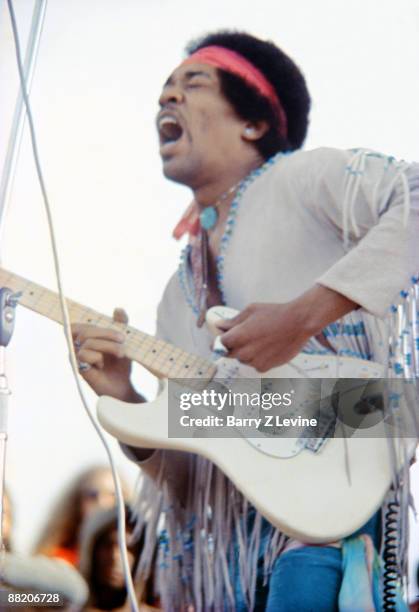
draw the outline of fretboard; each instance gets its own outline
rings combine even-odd
[[[139,363],[160,378],[187,378],[208,381],[214,377],[216,368],[211,362],[175,347],[168,343],[121,323],[117,323],[111,318],[99,313],[67,298],[66,302],[71,323],[83,323],[123,331],[126,335],[126,356]],[[21,292],[19,304],[56,322],[62,324],[63,320],[59,298],[57,294],[50,290],[29,281],[0,267],[0,287],[6,287],[15,292]]]

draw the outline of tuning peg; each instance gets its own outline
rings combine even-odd
[[[19,292],[8,294],[6,300],[6,306],[13,307],[11,308],[16,308],[17,305],[21,296],[23,295],[22,291],[19,291]]]
[[[23,294],[20,292],[14,292],[6,287],[0,288],[0,346],[6,347],[9,343],[13,333],[15,321],[15,309],[18,303],[19,297]]]

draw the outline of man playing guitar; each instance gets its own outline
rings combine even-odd
[[[230,356],[263,372],[290,361],[298,352],[341,354],[389,364],[388,336],[392,323],[390,309],[402,291],[408,291],[419,268],[419,168],[370,151],[322,149],[300,152],[307,130],[310,99],[303,76],[292,60],[273,44],[243,33],[219,32],[192,43],[183,62],[168,77],[160,96],[157,123],[164,176],[191,188],[194,201],[175,230],[176,237],[189,231],[190,243],[183,253],[178,272],[170,279],[158,310],[157,335],[185,350],[211,358],[212,339],[204,323],[206,308],[222,303],[241,311],[234,319],[222,322],[222,342]],[[135,458],[157,486],[146,489],[150,506],[163,498],[166,528],[160,538],[159,589],[165,609],[229,610],[316,611],[380,609],[373,586],[348,601],[348,581],[360,565],[349,563],[344,543],[311,547],[281,535],[240,496],[225,476],[208,461],[181,452],[134,449]],[[124,333],[89,325],[74,325],[73,334],[82,375],[98,395],[108,395],[127,402],[144,402],[130,380],[131,363],[124,355]],[[380,544],[380,515],[375,515],[354,537],[363,537],[365,557]],[[211,529],[225,529],[225,545],[211,549]],[[114,320],[127,323],[125,311],[115,310]],[[149,571],[151,554],[142,567]]]

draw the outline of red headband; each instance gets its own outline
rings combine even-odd
[[[286,115],[280,100],[276,93],[274,88],[259,69],[240,54],[227,48],[219,46],[211,45],[200,49],[184,60],[183,64],[200,63],[211,65],[236,75],[245,80],[248,84],[252,86],[263,96],[268,99],[277,114],[279,122],[278,131],[285,139],[287,136],[287,120]]]

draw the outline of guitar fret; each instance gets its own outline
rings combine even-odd
[[[156,365],[160,367],[158,369],[162,371],[166,371],[167,369],[164,363],[162,363],[162,362],[159,355],[157,354],[153,354],[153,356],[150,361],[149,364],[154,370]]]
[[[145,356],[149,361],[151,366],[152,365],[153,365],[161,360],[159,352],[155,349],[149,349],[146,354]]]
[[[178,378],[185,378],[185,366],[187,361],[187,357],[188,356],[184,355],[177,362],[177,367],[175,370],[176,374],[175,377]]]
[[[59,321],[60,310],[60,306],[59,304],[52,301],[50,301],[45,311],[45,316],[55,321]]]
[[[117,324],[111,319],[103,315],[98,315],[95,321],[95,324],[108,329],[112,329],[118,331],[122,328],[124,327]]]
[[[50,303],[46,309],[45,312],[46,317],[53,319],[55,318],[53,315],[54,312],[57,306],[55,303],[51,302]]]
[[[128,347],[136,353],[136,357],[146,366],[154,370],[158,369],[165,377],[175,377],[184,378],[186,374],[188,377],[200,377],[210,379],[214,376],[215,371],[215,367],[198,356],[188,354],[176,347],[170,345],[161,340],[154,339],[139,332],[135,332],[135,336],[128,341]]]
[[[85,307],[81,307],[77,305],[75,309],[77,312],[77,318],[79,323],[91,324],[95,324],[99,325],[100,315],[89,309]]]
[[[31,308],[35,309],[36,305],[39,301],[41,297],[42,293],[41,291],[34,292],[31,288],[31,283],[28,282],[26,285],[21,288],[23,294],[22,298],[26,296],[26,301],[31,304],[30,305]]]
[[[67,303],[67,307],[70,320],[71,321],[76,321],[81,322],[82,318],[79,313],[79,309],[76,304],[72,303]],[[61,306],[59,312],[61,313]]]

